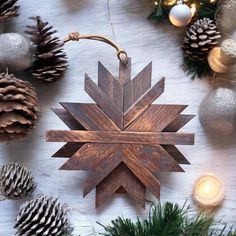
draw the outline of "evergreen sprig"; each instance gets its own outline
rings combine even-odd
[[[160,203],[151,207],[150,211],[149,218],[145,220],[141,220],[137,217],[137,222],[133,222],[129,219],[127,219],[120,217],[112,221],[110,225],[106,226],[99,224],[104,228],[105,232],[107,232],[102,235],[109,236],[236,236],[236,232],[230,229],[230,232],[226,232],[226,225],[220,228],[221,221],[215,221],[212,217],[205,214],[201,213],[196,216],[192,216],[190,208],[185,206],[181,207],[177,204],[173,204],[168,202],[160,205]]]
[[[169,20],[168,15],[169,17],[170,8],[164,5],[162,0],[159,0],[157,6],[156,6],[148,17],[149,20],[157,20],[159,22],[165,22]]]
[[[213,3],[209,3],[209,0],[201,0],[198,12],[198,17],[199,19],[204,18],[209,18],[213,20],[214,20],[215,14],[215,13],[217,9],[218,0],[217,0],[214,2]]]
[[[211,69],[208,63],[207,59],[203,61],[195,61],[186,56],[184,56],[183,59],[183,63],[182,67],[184,71],[185,72],[189,75],[191,75],[191,79],[200,78],[200,79],[204,77],[211,76],[213,76],[213,72],[214,73]]]

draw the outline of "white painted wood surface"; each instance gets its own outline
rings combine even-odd
[[[59,107],[59,102],[88,102],[92,101],[83,89],[84,73],[88,73],[93,79],[97,80],[97,61],[101,60],[116,76],[118,72],[118,62],[114,50],[108,46],[99,42],[83,41],[67,43],[66,48],[70,65],[64,80],[51,84],[43,84],[29,77],[25,78],[31,81],[35,86],[39,95],[41,114],[36,128],[24,141],[1,144],[0,149],[0,164],[2,165],[9,161],[17,161],[31,169],[38,185],[33,197],[40,193],[51,195],[57,197],[70,208],[70,216],[72,225],[75,229],[75,235],[93,235],[103,230],[95,221],[106,224],[119,215],[130,217],[135,220],[137,215],[141,217],[146,217],[148,213],[149,203],[144,210],[135,205],[127,196],[117,195],[112,198],[99,209],[94,209],[95,191],[91,192],[86,198],[82,197],[83,182],[87,174],[86,172],[61,171],[57,170],[65,160],[61,159],[54,159],[50,157],[62,145],[58,143],[45,143],[45,132],[49,129],[62,129],[66,127],[49,108],[54,107]],[[181,52],[180,45],[184,30],[167,25],[159,25],[145,19],[153,7],[148,0],[50,0],[41,0],[35,1],[19,0],[21,7],[19,17],[12,20],[6,27],[6,31],[24,33],[25,25],[29,23],[28,16],[39,15],[44,19],[49,21],[58,31],[58,35],[63,37],[72,31],[78,31],[82,33],[93,33],[105,35],[115,40],[127,51],[133,62],[132,75],[138,73],[149,61],[153,61],[153,81],[157,81],[162,75],[166,75],[166,88],[158,103],[169,103],[190,104],[186,111],[197,115],[199,105],[203,97],[208,93],[212,86],[206,81],[193,81],[181,70]],[[196,146],[180,147],[183,152],[193,165],[183,166],[187,173],[167,173],[158,174],[162,187],[161,200],[182,203],[187,199],[191,205],[191,193],[194,182],[198,176],[205,172],[212,172],[222,178],[225,184],[226,196],[222,207],[217,211],[215,215],[225,215],[225,221],[236,224],[236,146],[235,138],[230,138],[220,142],[217,137],[209,138],[199,123],[198,116],[183,129],[196,133]],[[26,199],[14,201],[6,200],[0,202],[0,235],[9,236],[14,235],[13,225],[19,207]],[[147,200],[155,200],[151,194],[147,194]],[[234,77],[235,73],[231,73],[228,77]]]

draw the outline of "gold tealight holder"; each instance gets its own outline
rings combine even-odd
[[[197,179],[193,189],[193,193],[194,199],[197,203],[199,205],[203,207],[208,207],[206,208],[215,207],[219,205],[220,205],[224,198],[224,186],[222,181],[216,176],[212,174],[206,174]]]

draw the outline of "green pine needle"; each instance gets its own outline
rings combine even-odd
[[[62,236],[72,236],[73,234],[74,227],[73,229],[70,225],[65,233],[64,232]]]
[[[215,14],[217,8],[218,0],[217,0],[213,3],[209,3],[211,2],[208,0],[202,0],[200,4],[200,6],[198,12],[198,16],[199,20],[201,18],[209,18],[213,20],[214,20]]]
[[[191,75],[191,79],[200,78],[200,79],[204,77],[211,76],[213,76],[213,72],[210,67],[208,63],[207,59],[206,59],[202,62],[195,61],[190,59],[189,57],[185,56],[184,56],[183,60],[183,64],[182,66],[184,71],[189,75]]]
[[[196,216],[190,216],[190,208],[185,206],[181,207],[177,204],[173,204],[168,202],[163,205],[159,203],[151,208],[149,218],[142,221],[138,218],[135,223],[128,219],[122,218],[124,217],[119,217],[115,220],[111,221],[111,225],[105,226],[100,224],[104,229],[106,233],[102,235],[109,236],[236,236],[236,232],[232,230],[227,233],[226,230],[226,225],[222,228],[216,226],[222,226],[221,222],[215,220],[211,217],[203,213]]]
[[[157,5],[150,15],[149,14],[148,19],[153,20],[157,20],[157,22],[164,22],[168,21],[169,17],[170,8],[166,7],[163,3],[163,0],[159,0]]]

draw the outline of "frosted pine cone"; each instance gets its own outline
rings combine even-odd
[[[30,195],[34,190],[36,186],[34,182],[34,180],[30,171],[18,163],[14,162],[11,162],[11,163],[4,165],[1,170],[0,175],[0,183],[1,193],[5,196],[9,198],[15,198],[24,197]]]
[[[17,229],[17,235],[20,236],[61,236],[66,233],[69,228],[67,213],[65,209],[58,200],[51,197],[44,196],[40,195],[36,199],[29,201],[25,203],[20,207],[20,211],[17,217],[16,222],[15,228]]]
[[[198,61],[204,61],[206,58],[209,52],[212,48],[217,46],[219,38],[221,38],[220,32],[217,31],[217,27],[213,20],[207,18],[203,18],[198,20],[191,25],[185,36],[183,46],[182,45],[183,51],[185,56],[188,57],[193,60]]]

